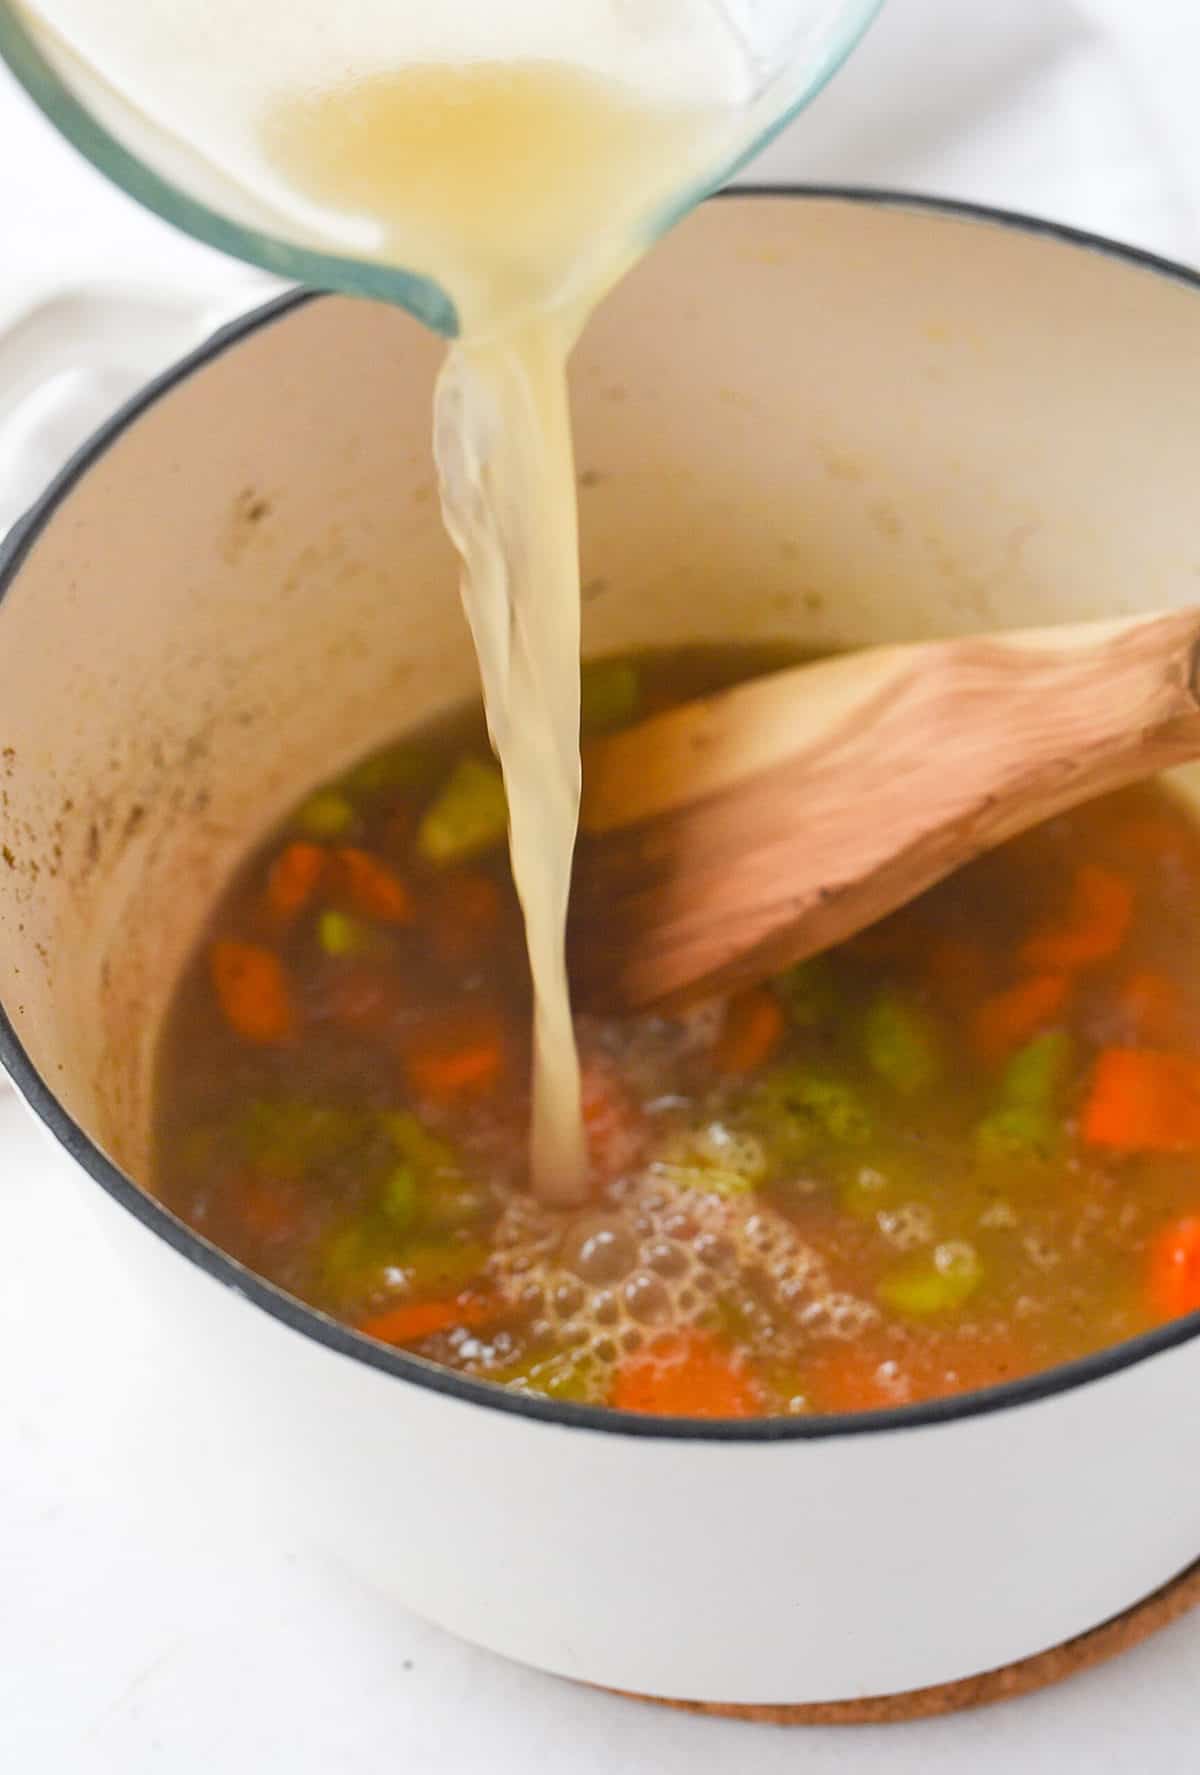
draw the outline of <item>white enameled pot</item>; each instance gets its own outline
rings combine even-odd
[[[317,778],[472,690],[476,677],[432,484],[428,411],[440,346],[401,314],[343,299],[292,299],[238,324],[156,385],[91,443],[10,541],[0,573],[0,980],[5,1065],[77,1166],[78,1181],[158,1303],[162,1337],[232,1480],[253,1474],[258,1509],[294,1508],[323,1542],[429,1618],[500,1651],[573,1677],[656,1695],[741,1702],[803,1702],[899,1691],[980,1672],[1078,1634],[1143,1596],[1200,1555],[1200,1323],[1190,1320],[1071,1368],[962,1400],[847,1419],[725,1424],[663,1423],[510,1397],[366,1342],[270,1289],[187,1230],[128,1180],[145,1173],[155,1039],[172,983],[213,894],[265,824]],[[800,194],[728,198],[693,215],[628,281],[598,315],[574,362],[588,649],[778,637],[819,647],[1132,612],[1200,597],[1200,285],[1179,268],[1020,220],[863,195]]]

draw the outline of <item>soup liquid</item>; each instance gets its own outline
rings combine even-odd
[[[513,877],[523,910],[534,994],[531,1176],[536,1193],[548,1201],[581,1201],[588,1188],[577,1059],[564,956],[566,914],[580,797],[579,720],[580,603],[576,495],[566,378],[566,359],[592,307],[638,255],[671,196],[697,186],[732,140],[732,109],[655,104],[611,80],[549,62],[420,65],[277,104],[267,116],[263,145],[272,162],[310,201],[385,223],[382,254],[397,265],[425,269],[455,300],[462,328],[439,377],[435,406],[435,446],[445,523],[464,560],[462,594],[479,659],[489,732],[503,770],[508,799]]]

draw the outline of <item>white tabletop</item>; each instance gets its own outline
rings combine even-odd
[[[392,1768],[428,1775],[502,1775],[535,1766],[555,1771],[789,1771],[948,1775],[1034,1775],[1078,1764],[1094,1775],[1172,1775],[1195,1766],[1200,1613],[1104,1670],[1019,1704],[913,1727],[790,1732],[681,1717],[572,1687],[458,1643],[328,1564],[315,1550],[195,1509],[173,1461],[178,1439],[169,1327],[154,1324],[99,1241],[59,1158],[10,1093],[0,1097],[0,1767],[30,1775],[206,1775],[287,1768],[294,1775]],[[771,176],[916,187],[1036,210],[1191,260],[1200,259],[1200,113],[1194,105],[1200,29],[1190,0],[891,0],[883,23],[830,93],[769,157]],[[219,314],[268,287],[135,210],[60,144],[4,75],[0,79],[0,527],[105,405]],[[99,284],[129,300],[159,293],[164,306],[135,344],[97,329],[100,372],[85,397],[53,413],[14,414],[3,354],[4,318]],[[21,449],[3,453],[5,426],[25,426]]]

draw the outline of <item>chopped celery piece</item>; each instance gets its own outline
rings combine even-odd
[[[443,1174],[457,1178],[462,1177],[462,1169],[456,1153],[450,1143],[431,1133],[414,1113],[407,1111],[382,1113],[378,1121],[400,1157],[419,1173],[430,1177]]]
[[[424,1244],[405,1249],[399,1263],[415,1288],[422,1293],[437,1295],[457,1292],[481,1274],[486,1267],[488,1252],[484,1244],[470,1243]]]
[[[837,1144],[857,1145],[869,1139],[873,1130],[871,1116],[853,1086],[838,1077],[803,1064],[789,1064],[769,1075],[757,1093],[758,1123],[769,1148],[778,1148],[782,1156],[793,1158],[801,1155],[821,1135]]]
[[[418,789],[430,783],[438,768],[436,755],[425,748],[410,742],[400,742],[371,755],[352,767],[340,780],[340,787],[349,795],[375,795],[389,790]]]
[[[237,1132],[248,1160],[281,1180],[295,1179],[310,1170],[328,1165],[360,1144],[369,1130],[365,1118],[357,1112],[295,1100],[257,1100],[248,1104],[238,1121]]]
[[[755,1186],[740,1173],[716,1166],[680,1163],[669,1160],[655,1161],[651,1168],[654,1174],[673,1187],[719,1196],[730,1197],[748,1193]]]
[[[321,1251],[319,1276],[323,1292],[344,1306],[366,1297],[379,1285],[385,1270],[397,1264],[398,1234],[382,1217],[361,1215],[337,1228],[326,1240]]]
[[[863,1036],[866,1059],[874,1072],[901,1095],[912,1096],[927,1090],[939,1080],[943,1070],[942,1047],[934,1020],[925,1012],[894,993],[882,993],[872,1002],[865,1016]]]
[[[507,805],[501,772],[495,764],[471,756],[461,760],[422,818],[417,835],[417,850],[428,861],[439,865],[458,862],[503,843],[507,830]]]
[[[1010,1157],[1029,1157],[1045,1160],[1054,1157],[1060,1145],[1060,1130],[1054,1114],[1048,1109],[1038,1105],[1016,1103],[1002,1106],[985,1117],[976,1129],[975,1142],[977,1155],[985,1161]]]
[[[347,797],[334,790],[322,790],[309,797],[295,814],[293,824],[309,836],[318,839],[332,839],[346,834],[356,823],[355,809]]]
[[[424,1229],[435,1235],[451,1232],[483,1218],[492,1200],[488,1191],[467,1176],[455,1150],[448,1142],[431,1133],[415,1115],[408,1111],[389,1112],[377,1118],[405,1169],[409,1172],[419,1193],[419,1218]]]
[[[965,1242],[947,1241],[937,1246],[932,1253],[898,1268],[883,1277],[877,1286],[877,1296],[884,1305],[903,1315],[920,1318],[955,1310],[966,1301],[979,1285],[983,1272],[974,1248]]]
[[[384,1184],[380,1199],[380,1208],[393,1227],[402,1232],[408,1230],[417,1220],[420,1205],[418,1180],[412,1168],[406,1165],[400,1165],[391,1171]]]
[[[1035,1037],[1015,1054],[1007,1064],[1000,1085],[1000,1097],[1004,1105],[1050,1108],[1065,1082],[1071,1064],[1073,1045],[1070,1035],[1064,1031],[1050,1031]]]
[[[839,1003],[839,994],[834,969],[826,956],[815,956],[793,966],[774,980],[773,989],[783,1004],[793,1025],[799,1028],[811,1028],[829,1020],[836,1013]]]
[[[354,917],[336,910],[328,909],[320,914],[317,923],[318,942],[324,953],[333,958],[341,958],[363,954],[372,947],[372,934],[370,928]]]
[[[748,1192],[766,1179],[769,1169],[768,1157],[762,1141],[754,1134],[715,1121],[677,1134],[666,1146],[655,1168],[664,1178],[679,1186],[727,1196]]]
[[[608,659],[585,663],[581,670],[581,732],[585,737],[613,730],[631,721],[636,713],[640,694],[639,676],[636,667],[626,660]]]
[[[541,1353],[496,1376],[516,1390],[535,1392],[554,1399],[581,1403],[596,1399],[597,1370],[595,1360],[586,1352],[568,1349],[551,1354]]]
[[[1062,1132],[1055,1105],[1069,1070],[1074,1046],[1067,1032],[1053,1031],[1037,1036],[1017,1052],[1008,1063],[1000,1083],[998,1105],[978,1125],[975,1136],[976,1153],[984,1160],[1023,1157],[1045,1160],[1053,1158],[1062,1144]]]

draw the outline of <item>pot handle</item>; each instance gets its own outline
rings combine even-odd
[[[64,284],[50,292],[28,293],[0,303],[0,538],[11,527],[85,439],[150,378],[208,335],[272,291],[268,281],[240,279],[221,296],[173,287],[86,280]]]

